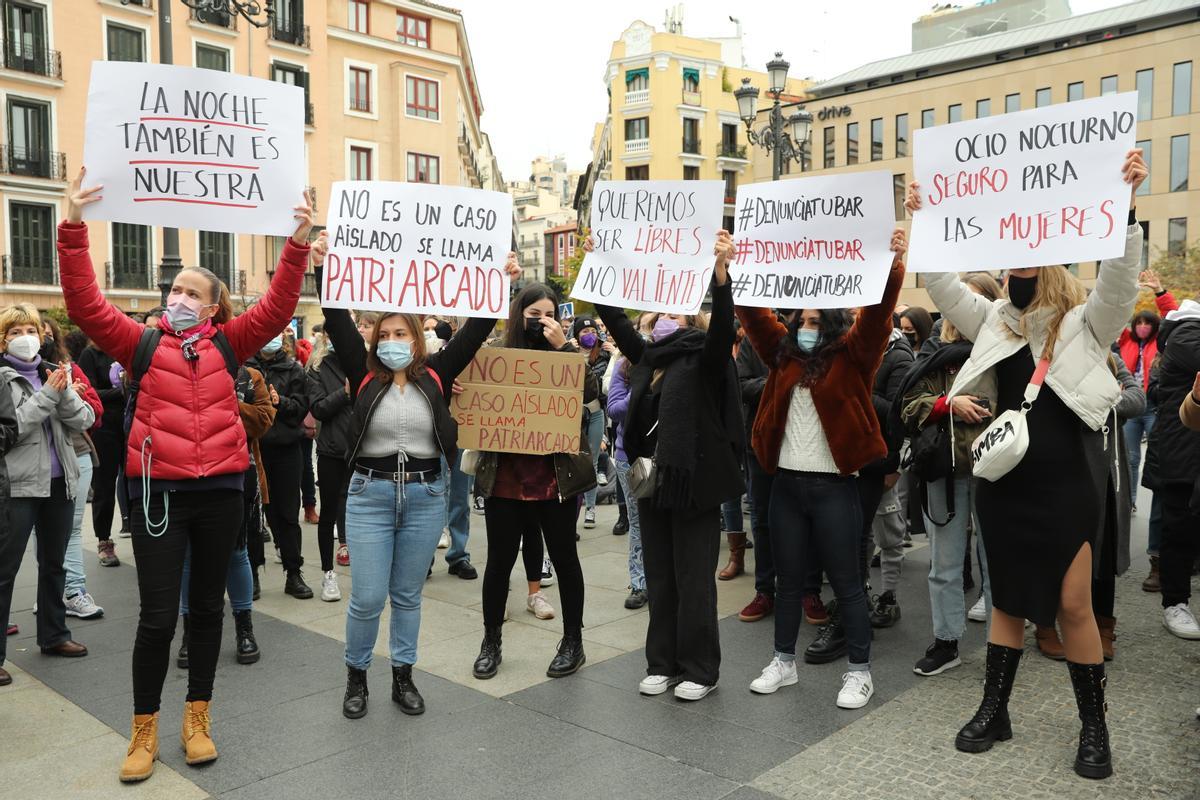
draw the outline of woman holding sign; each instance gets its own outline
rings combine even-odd
[[[122,781],[139,781],[151,776],[158,753],[157,730],[161,691],[166,675],[178,612],[184,554],[191,547],[189,677],[181,737],[188,764],[204,763],[218,758],[211,736],[210,704],[220,645],[226,575],[243,516],[243,485],[250,458],[235,389],[237,366],[253,355],[289,322],[297,304],[308,257],[312,212],[308,198],[295,208],[296,230],[285,244],[270,289],[249,311],[235,318],[227,287],[213,273],[198,267],[183,268],[173,281],[165,316],[150,330],[104,300],[90,256],[87,226],[81,222],[82,208],[101,199],[102,185],[81,191],[82,168],[68,190],[68,218],[58,228],[58,249],[63,292],[69,314],[103,351],[136,373],[141,362],[145,371],[131,376],[130,423],[125,472],[130,481],[132,542],[136,558],[141,608],[133,656],[134,711],[131,741],[120,775]]]
[[[1092,294],[1063,266],[1011,269],[1007,282],[1008,300],[992,303],[967,289],[954,273],[931,273],[925,282],[941,313],[975,346],[956,378],[949,395],[974,394],[986,374],[994,372],[997,389],[996,421],[1009,411],[1023,409],[1029,447],[1007,471],[976,481],[976,506],[987,556],[993,602],[983,700],[974,717],[957,733],[956,748],[979,753],[1013,736],[1007,706],[1023,646],[1025,618],[1045,627],[1059,621],[1082,726],[1074,771],[1086,778],[1106,778],[1112,771],[1104,698],[1106,681],[1101,642],[1091,598],[1092,576],[1104,544],[1099,541],[1108,471],[1107,448],[1118,446],[1110,428],[1117,423],[1113,410],[1121,390],[1108,365],[1109,346],[1119,335],[1135,304],[1143,235],[1134,215],[1136,191],[1148,173],[1140,149],[1128,152],[1121,171],[1132,190],[1124,256],[1102,262]],[[1002,451],[1008,434],[991,426],[974,444],[975,473],[994,448]],[[918,185],[912,183],[906,205],[915,215],[923,205]]]

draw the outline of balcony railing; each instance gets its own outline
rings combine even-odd
[[[225,28],[231,30],[237,30],[237,15],[224,11],[203,10],[194,8],[190,10],[190,19],[193,21]]]
[[[67,180],[65,154],[46,150],[31,150],[4,145],[0,153],[0,173],[62,181]]]
[[[154,6],[153,0],[126,0],[128,5],[135,6],[148,10],[153,10]]]
[[[747,156],[747,149],[745,145],[739,145],[722,142],[719,148],[718,157],[731,159],[746,160]]]
[[[310,126],[314,126],[315,115],[314,104],[310,102],[306,103],[305,114],[305,125]]]
[[[642,89],[644,90],[625,91],[625,105],[629,106],[649,103],[650,94],[648,89]]]
[[[685,136],[682,141],[682,152],[689,154],[699,154],[701,150],[700,138],[689,138]]]
[[[369,96],[359,96],[352,94],[349,99],[349,107],[351,111],[367,113],[371,113],[371,104]]]
[[[145,265],[140,266],[125,264],[114,264],[114,262],[106,262],[107,288],[124,289],[149,290],[155,288],[153,278],[154,270],[152,266]]]
[[[56,50],[26,45],[14,40],[4,40],[2,44],[3,58],[3,68],[58,79],[62,79],[61,53]]]
[[[625,145],[625,155],[635,155],[646,154],[650,152],[650,139],[644,139],[626,140]]]
[[[270,36],[273,40],[307,48],[311,47],[309,26],[293,20],[282,20],[277,16],[269,27]]]
[[[58,269],[57,256],[52,254],[49,258],[35,260],[5,254],[2,258],[3,277],[6,284],[25,284],[54,285],[58,283]]]
[[[695,91],[684,89],[682,93],[682,104],[690,106],[694,106],[698,107],[702,105],[701,100],[701,92],[697,90]]]

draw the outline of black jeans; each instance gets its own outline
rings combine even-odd
[[[314,440],[305,436],[300,439],[302,458],[301,487],[302,503],[305,508],[314,507],[317,502],[316,486],[314,480],[314,466],[313,462],[314,446]]]
[[[303,563],[301,552],[302,533],[299,519],[301,504],[301,477],[303,466],[301,443],[297,441],[290,444],[275,446],[260,445],[261,453],[268,484],[268,495],[269,503],[266,507],[266,516],[276,544],[279,548],[285,572],[299,571]]]
[[[118,428],[101,427],[90,434],[97,452],[98,464],[95,468],[92,483],[92,522],[97,539],[102,541],[111,538],[111,530],[116,502],[118,477],[125,455],[125,439],[122,430]]]
[[[780,470],[775,477],[771,500],[771,524],[772,546],[778,577],[775,617],[775,652],[794,655],[803,612],[802,601],[806,562],[810,548],[818,554],[838,601],[840,615],[847,639],[850,664],[869,664],[871,635],[867,604],[859,569],[862,507],[855,478],[823,473],[811,473]]]
[[[750,510],[751,529],[754,543],[755,579],[755,591],[774,598],[776,590],[776,574],[770,543],[769,510],[773,476],[762,468],[752,450],[747,451],[747,476],[749,480]]]
[[[869,565],[874,543],[872,528],[874,518],[885,490],[884,474],[860,473],[856,481],[862,516],[861,532],[859,545],[860,579],[865,586],[869,581]]]
[[[564,501],[523,501],[489,496],[485,505],[485,517],[488,546],[488,557],[483,580],[483,609],[485,626],[500,626],[503,622],[510,577],[523,535],[527,553],[539,530],[557,573],[565,632],[580,633],[583,624],[584,584],[575,541],[578,504],[576,497]],[[536,574],[540,577],[540,555]],[[526,571],[530,572],[527,556]],[[535,580],[528,573],[527,580]]]
[[[170,492],[165,501],[162,492],[150,496],[149,517],[154,524],[167,517],[166,531],[159,537],[148,533],[141,500],[135,501],[131,513],[132,544],[136,560],[140,605],[140,613],[132,660],[134,705],[134,714],[148,714],[158,711],[178,615],[184,557],[191,544],[189,599],[189,668],[187,701],[211,701],[221,638],[224,599],[229,562],[242,521],[244,492],[221,488],[216,490]]]
[[[1162,515],[1162,540],[1159,553],[1160,559],[1161,600],[1163,608],[1189,602],[1191,573],[1200,543],[1200,513],[1190,509],[1189,502],[1192,490],[1188,487],[1169,486],[1156,493],[1156,499],[1161,499]]]
[[[352,471],[342,457],[324,455],[318,455],[317,465],[321,512],[318,528],[318,541],[322,572],[334,570],[334,529],[336,524],[338,541],[345,543],[346,538],[345,517],[346,493]]]
[[[42,648],[54,647],[71,639],[71,634],[67,626],[63,597],[65,582],[64,557],[73,526],[74,504],[67,498],[65,478],[56,478],[51,481],[49,498],[8,498],[8,526],[0,525],[0,623],[7,623],[11,608],[14,585],[32,530],[37,527],[36,554],[38,565],[38,578],[36,628],[36,642]],[[0,667],[6,662],[6,637],[0,640]]]
[[[638,506],[649,607],[646,649],[647,675],[681,676],[684,680],[715,687],[719,678],[721,654],[717,621],[716,572],[720,546],[720,507],[696,512],[667,511],[656,508],[649,499],[641,499]]]

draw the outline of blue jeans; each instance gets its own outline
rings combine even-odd
[[[1126,449],[1126,460],[1128,465],[1132,491],[1135,506],[1137,491],[1142,450],[1142,440],[1144,435],[1148,436],[1154,425],[1157,415],[1156,409],[1148,407],[1144,414],[1126,420],[1123,427]]]
[[[252,610],[253,578],[247,548],[243,546],[232,551],[226,578],[226,587],[232,610],[238,612]],[[185,553],[181,583],[180,602],[180,614],[189,615],[189,601],[191,562],[191,548],[189,542]]]
[[[603,411],[591,412],[584,411],[588,418],[585,424],[585,432],[591,454],[594,469],[599,475],[599,460],[601,444],[605,427],[605,415]],[[585,493],[584,500],[585,509],[591,510],[595,509],[598,487],[594,487]]]
[[[451,544],[445,555],[446,563],[452,565],[470,557],[467,547],[470,529],[470,506],[474,477],[463,473],[459,467],[464,450],[458,449],[454,463],[449,469],[449,489],[446,496],[448,520],[447,525],[451,538]]]
[[[968,523],[973,515],[973,485],[970,475],[954,479],[955,516],[944,525],[939,525],[926,513],[925,523],[930,534],[930,568],[928,579],[934,634],[936,638],[946,641],[959,641],[965,632],[967,606],[963,586],[963,566],[968,537]],[[927,483],[930,512],[940,520],[947,521],[946,479],[941,479]],[[983,542],[976,520],[975,531],[976,548],[986,606],[990,620],[991,610],[990,582]]]
[[[629,526],[628,533],[628,567],[631,590],[646,591],[646,579],[643,560],[641,533],[637,500],[630,497],[628,484],[629,462],[615,460],[619,484],[627,499],[626,503]]]
[[[742,499],[740,497],[724,502],[721,507],[722,525],[723,531],[727,533],[732,532],[737,533],[745,531],[743,519]]]
[[[351,563],[352,589],[347,613],[345,660],[349,667],[367,670],[372,660],[372,650],[378,636],[379,618],[390,596],[391,610],[389,644],[393,666],[416,663],[421,610],[421,595],[428,569],[435,556],[437,544],[446,522],[445,481],[439,474],[432,482],[423,481],[404,483],[368,477],[356,472],[350,479],[346,507],[347,541],[353,556]]]
[[[93,475],[93,465],[89,452],[78,456],[80,475],[74,500],[74,513],[73,524],[64,559],[65,579],[65,596],[70,597],[86,591],[86,579],[82,557],[81,536],[83,517],[86,509],[89,491]]]

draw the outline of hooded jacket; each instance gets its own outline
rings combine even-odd
[[[247,361],[246,365],[260,372],[267,383],[275,389],[280,398],[274,423],[259,442],[263,448],[293,445],[305,435],[303,425],[305,417],[309,411],[309,382],[300,363],[281,350],[274,357],[266,358],[259,354]]]
[[[1200,506],[1200,433],[1185,427],[1179,413],[1170,413],[1180,407],[1192,392],[1196,376],[1200,369],[1200,303],[1187,299],[1178,310],[1168,314],[1159,335],[1160,352],[1154,394],[1160,408],[1164,409],[1150,433],[1143,471],[1143,485],[1155,491],[1171,488],[1190,492],[1193,507]]]

